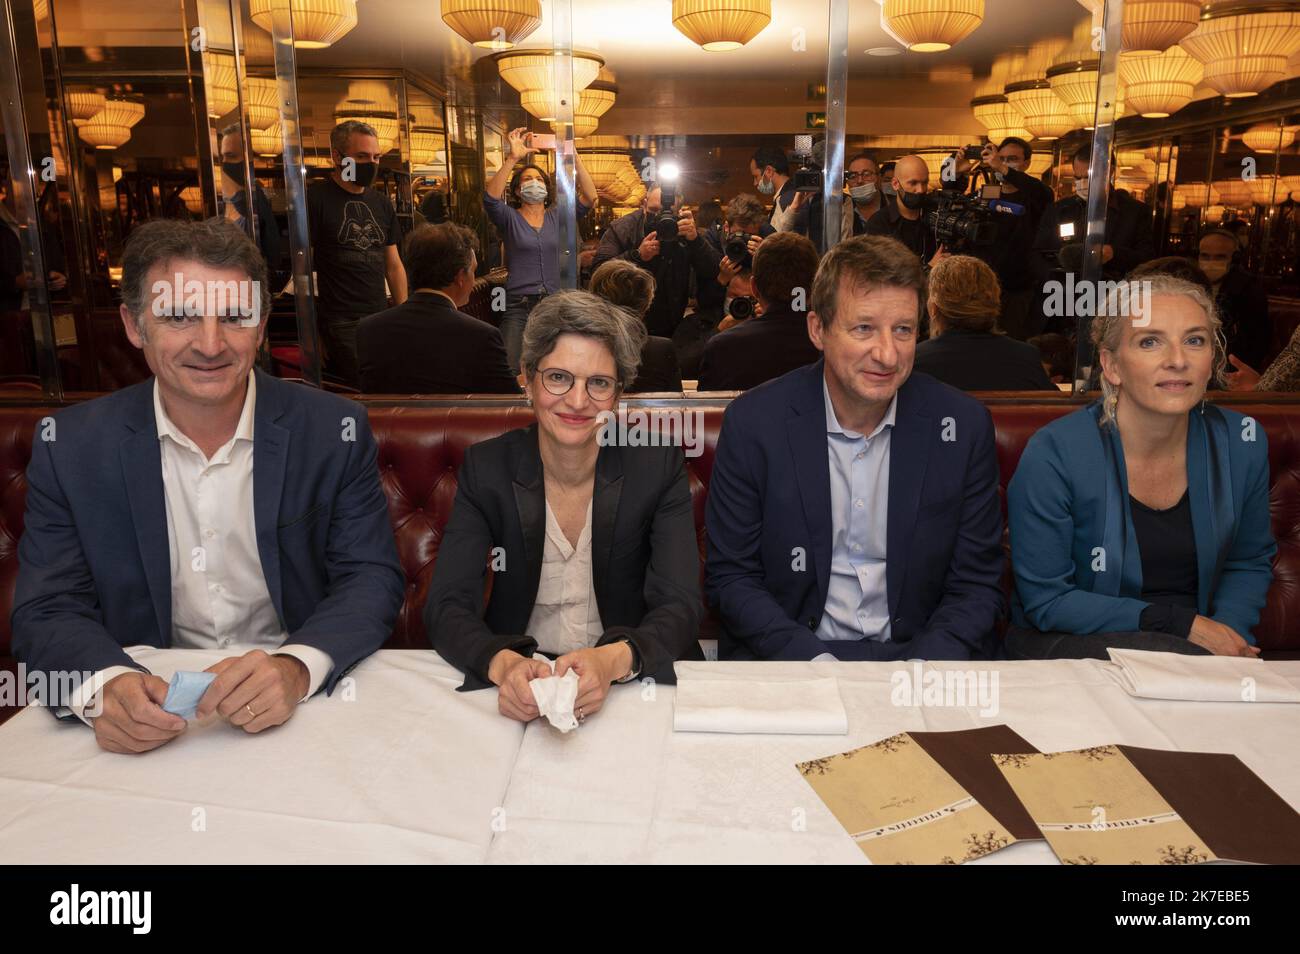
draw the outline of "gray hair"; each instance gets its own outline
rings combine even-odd
[[[350,119],[339,123],[332,130],[330,136],[330,142],[332,150],[342,156],[345,155],[351,136],[357,134],[372,136],[378,139],[377,132],[373,126],[363,121]]]
[[[1182,296],[1190,299],[1206,314],[1213,344],[1213,363],[1209,388],[1220,385],[1227,360],[1227,344],[1222,328],[1222,322],[1215,302],[1200,284],[1166,273],[1151,273],[1133,281],[1144,284],[1149,307],[1156,296]],[[1131,318],[1131,309],[1121,307],[1122,297],[1116,288],[1106,300],[1105,314],[1098,314],[1092,321],[1090,338],[1098,353],[1104,350],[1114,354],[1119,348],[1124,327]],[[1120,389],[1109,382],[1100,374],[1102,395],[1102,424],[1113,424]]]
[[[641,350],[648,336],[646,329],[640,320],[629,311],[586,291],[568,290],[548,295],[529,314],[524,332],[520,363],[529,379],[535,375],[542,360],[554,350],[558,338],[564,334],[577,334],[592,338],[605,346],[614,358],[620,390],[626,388],[635,378],[641,361]]]
[[[748,193],[739,193],[728,204],[725,211],[725,217],[728,224],[734,227],[745,225],[757,228],[767,223],[769,215],[767,211],[755,195]]]
[[[123,302],[135,320],[137,329],[145,336],[145,316],[150,305],[156,298],[150,286],[149,275],[154,267],[181,260],[197,262],[212,268],[237,269],[244,272],[259,291],[260,314],[264,317],[269,313],[271,293],[268,281],[266,263],[257,245],[233,222],[217,217],[201,221],[188,221],[176,219],[156,219],[140,225],[130,233],[123,254],[121,288]]]

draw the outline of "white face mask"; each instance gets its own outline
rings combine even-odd
[[[547,197],[547,188],[545,184],[537,180],[529,180],[520,186],[520,195],[523,201],[530,204],[535,204],[544,202]]]
[[[851,187],[849,191],[853,201],[860,203],[865,203],[870,201],[877,191],[876,183],[865,183]]]

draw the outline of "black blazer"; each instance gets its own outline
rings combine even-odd
[[[360,388],[365,393],[443,394],[494,393],[519,394],[519,387],[508,367],[500,332],[490,325],[456,309],[448,298],[433,292],[414,292],[405,303],[361,319],[356,339],[360,372]]]
[[[756,316],[711,337],[704,347],[699,367],[698,390],[703,391],[746,390],[820,359],[821,354],[809,339],[806,314],[793,312],[787,306],[773,307],[762,316]]]
[[[504,648],[531,655],[538,645],[525,631],[538,591],[545,535],[545,494],[536,423],[470,447],[460,468],[455,504],[441,541],[424,611],[424,623],[434,648],[467,676],[461,690],[487,688],[489,661]],[[592,523],[592,569],[599,612],[605,631],[597,646],[628,636],[641,657],[641,674],[671,684],[674,660],[703,658],[697,641],[702,605],[699,587],[700,568],[693,507],[682,452],[678,447],[623,447],[610,445],[601,447],[596,466]],[[488,604],[483,609],[484,574],[497,546],[505,568],[494,572]]]
[[[683,387],[682,377],[675,348],[671,339],[655,336],[648,336],[641,352],[641,360],[637,376],[626,393],[661,392],[681,391]]]
[[[1058,390],[1043,369],[1039,350],[1033,346],[1006,336],[989,333],[960,331],[953,329],[917,345],[913,370],[928,374],[949,385],[967,391],[996,390]]]

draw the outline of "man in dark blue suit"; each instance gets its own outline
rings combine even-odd
[[[724,418],[708,491],[706,594],[724,622],[719,652],[724,659],[866,660],[987,658],[992,652],[992,630],[1003,611],[1001,519],[993,425],[984,405],[924,374],[912,374],[923,276],[918,258],[893,238],[863,236],[842,242],[822,260],[811,293],[808,332],[823,359],[762,385],[733,401]]]
[[[267,376],[252,367],[266,330],[266,270],[258,248],[232,223],[159,220],[134,230],[124,253],[121,314],[128,338],[143,352],[155,377],[102,398],[68,408],[43,423],[34,440],[12,621],[14,654],[33,671],[87,676],[63,704],[94,728],[99,746],[115,752],[141,752],[160,746],[185,730],[185,720],[162,709],[169,685],[134,661],[123,647],[138,645],[226,650],[231,654],[208,669],[217,676],[198,702],[198,717],[219,714],[250,734],[282,723],[322,685],[331,691],[339,678],[388,638],[404,589],[365,408],[337,396]]]

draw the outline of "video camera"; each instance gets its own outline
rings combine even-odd
[[[815,156],[812,136],[808,134],[795,135],[794,159],[800,165],[793,173],[792,177],[794,191],[821,194],[823,187],[823,173],[822,166]]]
[[[988,247],[997,239],[997,224],[993,217],[998,213],[984,196],[969,195],[952,190],[941,190],[925,194],[924,208],[927,227],[932,229],[938,241],[950,252],[961,253],[977,247]]]

